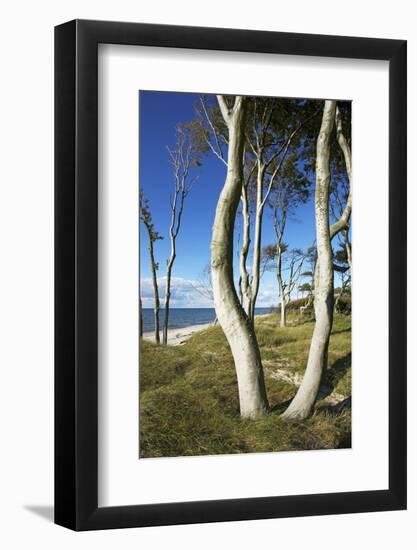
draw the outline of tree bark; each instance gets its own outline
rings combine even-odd
[[[163,344],[167,346],[168,336],[169,314],[171,291],[171,281],[173,265],[176,258],[176,240],[181,226],[181,222],[186,194],[186,187],[185,187],[190,165],[190,159],[187,155],[184,159],[185,154],[179,145],[180,148],[172,158],[174,163],[176,184],[173,200],[171,204],[171,222],[169,231],[170,235],[171,251],[170,257],[167,263],[164,311],[163,340]],[[180,175],[181,164],[183,167],[183,174]]]
[[[226,180],[218,201],[212,232],[211,251],[212,281],[216,315],[230,346],[236,368],[241,416],[245,418],[256,418],[266,413],[268,409],[266,391],[260,353],[253,326],[240,303],[235,288],[233,278],[233,236],[236,213],[242,190],[245,107],[246,99],[237,95],[233,108],[229,109],[224,96],[218,96],[219,105],[229,131],[228,163]]]
[[[149,251],[150,261],[152,276],[152,280],[154,296],[154,322],[155,338],[155,342],[159,344],[160,342],[159,313],[160,307],[159,293],[157,277],[157,265],[155,261],[154,250],[154,242],[157,238],[154,231],[152,223],[144,219],[142,219],[148,232],[149,242]],[[141,311],[141,320],[143,323],[142,315]]]
[[[318,393],[323,373],[327,365],[329,340],[333,321],[334,293],[333,286],[333,263],[329,224],[330,144],[330,137],[335,120],[336,102],[332,100],[325,100],[321,126],[317,141],[315,208],[317,248],[317,260],[315,278],[315,291],[314,306],[316,321],[311,343],[306,370],[301,384],[295,396],[290,405],[283,415],[284,418],[289,420],[304,419],[311,415]]]
[[[247,269],[247,258],[250,246],[250,228],[249,205],[246,184],[243,184],[241,197],[242,205],[243,231],[243,240],[240,252],[240,283],[241,303],[247,314],[250,300],[250,290],[249,275]]]
[[[265,165],[258,160],[257,183],[256,211],[255,220],[254,240],[253,251],[252,275],[250,295],[248,310],[248,315],[251,321],[254,322],[256,301],[259,290],[260,280],[260,268],[261,250],[262,228],[263,211],[265,203],[263,199],[263,185],[265,169]]]
[[[282,277],[282,252],[281,245],[282,244],[278,243],[277,248],[277,277],[279,290],[280,300],[280,327],[282,328],[286,327],[286,304],[284,283]]]
[[[158,288],[157,273],[156,263],[155,261],[153,245],[153,239],[149,236],[150,240],[149,247],[150,259],[152,274],[152,279],[154,295],[154,324],[155,338],[155,342],[159,344],[160,342],[159,314],[160,308],[159,292]]]
[[[336,137],[343,154],[345,162],[349,183],[349,193],[345,207],[338,221],[331,225],[330,230],[330,239],[333,239],[337,234],[348,226],[351,214],[352,204],[352,187],[351,183],[352,173],[352,166],[351,151],[348,143],[344,135],[342,125],[342,121],[340,113],[336,105],[335,117],[336,125]]]
[[[164,313],[163,336],[163,344],[167,346],[168,335],[169,313],[170,302],[171,292],[171,280],[173,263],[174,263],[176,255],[175,248],[175,239],[171,239],[171,244],[172,248],[170,257],[167,264],[166,279],[166,285],[164,307]]]

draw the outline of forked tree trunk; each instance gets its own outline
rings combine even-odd
[[[218,96],[219,105],[229,131],[228,163],[226,180],[218,201],[212,232],[211,253],[212,283],[216,315],[230,346],[234,360],[237,377],[241,417],[255,418],[267,413],[268,407],[264,377],[258,345],[253,327],[239,301],[233,281],[233,236],[236,213],[242,190],[245,107],[245,98],[237,96],[233,108],[229,109],[223,96]]]
[[[314,306],[316,321],[311,343],[307,365],[303,380],[295,396],[290,405],[282,416],[287,419],[303,419],[308,417],[312,412],[318,393],[323,373],[327,365],[329,339],[333,321],[334,294],[333,287],[333,263],[329,224],[330,144],[330,137],[335,119],[336,101],[326,99],[324,108],[321,126],[317,141],[315,207],[317,250],[317,260],[315,276],[315,293]]]

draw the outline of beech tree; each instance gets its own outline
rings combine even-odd
[[[306,202],[310,195],[310,182],[301,171],[297,169],[297,156],[296,151],[288,157],[285,167],[285,172],[278,180],[273,191],[269,202],[272,210],[273,222],[273,227],[276,238],[275,251],[276,249],[276,273],[278,284],[280,299],[280,325],[282,328],[286,326],[286,304],[289,299],[288,290],[292,291],[295,285],[294,279],[298,280],[304,260],[304,254],[296,250],[292,250],[290,258],[287,256],[290,264],[288,268],[290,277],[290,282],[286,283],[283,274],[283,265],[286,259],[284,256],[288,248],[284,241],[284,235],[288,220],[293,216],[296,210],[299,205]]]
[[[186,198],[195,182],[196,178],[191,176],[192,169],[201,165],[199,148],[195,145],[189,125],[178,125],[176,129],[176,144],[175,148],[171,149],[167,147],[170,161],[173,167],[173,191],[170,196],[169,201],[171,213],[171,219],[169,233],[171,250],[166,269],[166,282],[164,308],[163,343],[166,346],[168,337],[169,312],[171,293],[171,285],[172,271],[176,256],[176,242],[180,230],[183,212]]]
[[[157,240],[163,239],[155,229],[152,219],[149,202],[144,196],[143,192],[140,190],[139,206],[140,218],[144,225],[147,231],[149,240],[149,253],[152,276],[152,280],[154,296],[154,320],[155,342],[160,344],[159,312],[160,310],[160,304],[157,274],[159,264],[155,261],[154,244]],[[142,308],[142,304],[140,300],[141,328],[143,325]],[[142,327],[141,329],[141,336],[142,334]]]
[[[248,316],[253,322],[260,281],[262,226],[264,210],[274,190],[279,203],[285,211],[282,217],[283,223],[281,241],[286,218],[289,214],[288,210],[295,206],[297,191],[299,198],[308,185],[308,181],[302,175],[302,171],[296,160],[296,153],[303,136],[301,132],[305,130],[318,113],[314,101],[305,103],[296,100],[273,98],[251,98],[250,122],[246,130],[246,141],[249,155],[253,155],[255,171],[255,192],[254,237],[251,276],[247,274],[245,247],[242,247],[242,257],[240,265],[240,273],[242,284],[242,294],[246,297]],[[248,209],[245,204],[249,193],[244,187],[242,196],[244,224],[244,228],[249,228]],[[253,167],[249,170],[248,185],[250,184]]]
[[[239,293],[241,302],[250,319],[253,321],[261,275],[262,243],[262,226],[265,207],[274,188],[283,176],[281,172],[284,165],[295,181],[301,178],[302,167],[298,166],[294,154],[302,139],[306,138],[312,121],[318,113],[317,102],[282,98],[247,97],[247,115],[244,127],[245,141],[243,152],[243,170],[244,174],[241,197],[242,231],[242,242],[239,261]],[[226,153],[228,142],[227,128],[218,106],[210,105],[206,97],[202,97],[196,107],[199,124],[198,138],[214,156],[226,165]],[[250,271],[247,265],[252,243],[252,265]],[[252,216],[254,236],[251,242]]]
[[[299,290],[304,293],[308,291],[307,300],[305,307],[309,307],[313,301],[314,283],[314,276],[316,267],[317,259],[317,250],[315,245],[311,245],[307,250],[305,254],[305,266],[307,263],[308,269],[300,274],[300,278],[304,281],[306,277],[309,282],[304,282],[299,286]]]
[[[321,126],[317,141],[315,207],[317,250],[317,261],[315,271],[314,296],[315,324],[305,373],[301,384],[293,400],[283,415],[288,420],[303,419],[311,415],[318,394],[323,373],[327,365],[329,340],[333,322],[334,300],[334,284],[333,255],[331,241],[339,232],[346,228],[350,220],[352,200],[351,191],[351,156],[350,147],[343,132],[341,115],[335,100],[325,100],[324,105]],[[336,137],[343,155],[350,185],[350,190],[346,205],[339,219],[330,226],[329,219],[330,165],[331,136],[334,125],[336,125]]]
[[[247,98],[238,95],[234,99],[219,95],[217,99],[221,113],[228,131],[227,170],[226,179],[218,200],[212,232],[211,249],[211,274],[216,315],[230,346],[236,368],[241,416],[247,418],[255,418],[267,413],[268,404],[260,353],[253,326],[239,301],[234,284],[233,275],[233,239],[236,214],[242,191],[243,168],[244,135]]]
[[[280,242],[277,244],[271,244],[263,248],[264,261],[266,264],[266,269],[274,269],[277,278],[280,302],[280,327],[286,327],[286,307],[291,300],[291,296],[300,278],[303,265],[306,257],[304,252],[298,248],[289,249],[286,243]]]

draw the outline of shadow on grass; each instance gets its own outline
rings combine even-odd
[[[348,328],[337,330],[332,331],[331,335],[332,334],[333,335],[351,332],[351,328],[350,327]]]
[[[315,318],[311,316],[302,317],[300,316],[296,318],[293,326],[295,327],[300,326],[311,324],[312,324],[315,322]]]
[[[323,381],[318,394],[317,401],[322,400],[332,394],[338,383],[343,377],[351,366],[351,353],[349,353],[337,360],[336,360],[331,368],[327,370],[323,377]],[[349,396],[333,405],[325,405],[318,408],[316,412],[325,412],[332,415],[338,415],[347,410],[351,409],[351,404],[352,398]],[[270,412],[275,413],[282,414],[290,404],[293,398],[277,404],[271,407]]]
[[[332,391],[338,383],[343,377],[351,366],[351,351],[344,356],[336,360],[331,367],[326,371],[325,376],[325,381],[329,384],[333,386]]]
[[[352,406],[352,396],[350,396],[346,398],[333,405],[331,405],[325,406],[320,408],[320,411],[323,411],[333,415],[338,415],[344,412],[344,411],[351,410]]]
[[[290,399],[285,401],[277,404],[271,407],[270,409],[270,413],[278,413],[279,415],[281,414],[287,409],[291,402],[293,398]]]

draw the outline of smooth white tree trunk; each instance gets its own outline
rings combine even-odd
[[[315,275],[315,291],[314,306],[316,322],[311,342],[306,370],[301,384],[295,396],[290,405],[283,415],[284,418],[293,420],[306,418],[311,415],[318,393],[324,370],[327,366],[329,340],[333,321],[334,296],[333,283],[333,262],[329,223],[330,145],[330,137],[334,124],[336,108],[336,101],[326,99],[324,107],[321,126],[317,141],[316,166],[315,215],[316,222],[317,260]]]
[[[285,293],[284,282],[282,276],[282,251],[280,243],[276,246],[278,247],[277,254],[277,277],[279,290],[280,300],[280,327],[285,329],[286,325],[286,298]]]
[[[239,257],[240,259],[240,281],[241,303],[247,314],[250,301],[250,285],[249,274],[247,270],[247,261],[250,245],[250,222],[249,205],[247,187],[243,184],[241,197],[242,205],[243,231],[243,239]]]
[[[256,211],[255,222],[253,252],[252,274],[250,298],[248,310],[248,315],[252,322],[254,322],[256,302],[259,290],[260,280],[261,240],[262,242],[262,230],[263,212],[265,203],[263,199],[263,185],[264,181],[265,165],[258,160],[257,181]]]
[[[267,413],[268,407],[264,378],[259,349],[253,326],[240,303],[235,288],[233,278],[233,236],[236,213],[242,190],[245,107],[245,98],[237,96],[233,108],[229,109],[223,96],[218,96],[219,105],[229,131],[228,163],[226,180],[218,201],[212,232],[211,251],[211,268],[214,300],[217,317],[230,346],[236,368],[241,416],[247,418],[255,418]]]

